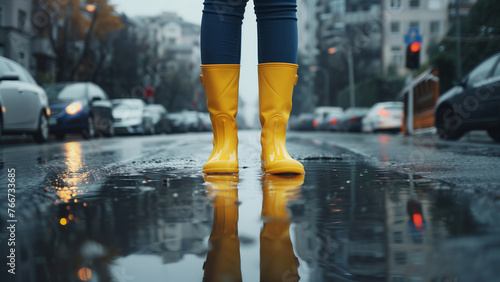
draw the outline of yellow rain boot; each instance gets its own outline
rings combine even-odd
[[[209,193],[209,197],[213,198],[214,213],[214,217],[212,229],[209,240],[209,249],[206,260],[203,266],[204,272],[203,281],[210,282],[226,281],[237,282],[242,281],[240,254],[238,231],[238,193],[237,186],[239,178],[238,175],[205,175],[204,179],[208,184],[206,187]]]
[[[300,188],[304,181],[305,175],[282,176],[280,175],[264,175],[262,179],[263,201],[262,214],[264,225],[260,235],[260,280],[264,282],[283,281],[299,281],[300,279],[298,272],[299,262],[294,253],[289,231],[291,222],[289,213],[286,208],[288,201],[297,199],[300,195]]]
[[[236,116],[238,107],[238,94],[240,65],[232,64],[221,64],[219,65],[201,65],[202,71],[201,80],[206,92],[207,103],[207,107],[209,111],[214,136],[213,141],[213,150],[209,158],[202,171],[204,173],[238,173],[238,164],[237,149],[238,145]]]
[[[298,78],[297,74],[298,65],[286,63],[264,63],[258,65],[259,89],[259,98],[260,120],[262,126],[261,141],[262,148],[261,157],[261,163],[262,169],[265,173],[274,174],[279,174],[290,173],[301,174],[305,173],[303,165],[299,162],[291,158],[287,151],[285,146],[286,136],[286,128],[292,106],[292,98],[293,90]]]

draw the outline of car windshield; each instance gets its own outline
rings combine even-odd
[[[400,113],[404,110],[403,109],[402,105],[398,106],[396,105],[392,105],[390,106],[386,106],[383,108],[387,110],[391,113]]]
[[[365,113],[367,113],[369,109],[367,108],[351,108],[347,110],[345,114],[348,115],[367,114]]]
[[[82,99],[86,98],[86,84],[55,84],[51,85],[45,86],[45,90],[50,101],[51,100],[55,100],[70,101]]]

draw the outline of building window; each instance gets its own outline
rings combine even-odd
[[[420,7],[420,0],[409,0],[409,7],[412,9],[416,9]]]
[[[396,66],[398,67],[402,65],[403,59],[402,48],[399,46],[393,46],[392,48],[391,46],[390,57],[390,65]]]
[[[409,27],[410,29],[413,28],[419,29],[420,26],[418,21],[412,21],[409,23]]]
[[[442,0],[429,0],[428,5],[429,10],[436,11],[441,10],[442,8]]]
[[[394,21],[392,21],[390,26],[390,30],[392,34],[399,34],[400,32],[400,22]]]
[[[407,260],[406,257],[406,253],[404,252],[399,251],[394,253],[394,261],[396,265],[402,265],[406,264]]]
[[[393,9],[400,9],[402,5],[402,0],[388,0],[390,3],[390,8]]]
[[[397,231],[393,232],[393,243],[398,244],[402,244],[403,242],[403,232],[401,231]]]
[[[440,33],[440,22],[438,21],[432,21],[430,24],[430,34],[433,35],[439,35]]]
[[[18,27],[21,31],[22,30],[25,28],[26,20],[26,12],[23,10],[19,10],[18,13]]]

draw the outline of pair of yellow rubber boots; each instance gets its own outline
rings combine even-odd
[[[286,63],[264,63],[258,65],[260,122],[262,126],[261,139],[262,150],[261,155],[261,165],[263,172],[271,174],[301,174],[305,173],[303,165],[289,156],[285,146],[286,136],[286,128],[292,106],[292,94],[298,78],[297,73],[298,65]],[[239,173],[237,151],[238,143],[236,117],[238,106],[238,96],[240,65],[232,64],[221,64],[219,65],[201,65],[202,71],[201,79],[205,89],[207,100],[207,107],[210,113],[214,137],[213,142],[213,150],[207,162],[203,168],[203,173]]]

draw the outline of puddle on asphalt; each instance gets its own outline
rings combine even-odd
[[[242,170],[239,176],[227,175],[200,176],[194,171],[162,170],[148,170],[133,174],[113,175],[80,189],[78,193],[61,194],[56,204],[37,212],[36,220],[25,221],[18,230],[18,281],[297,281],[490,281],[494,281],[499,275],[500,245],[498,225],[498,200],[456,192],[445,183],[396,175],[368,165],[361,160],[345,158],[303,160],[307,172],[306,176],[261,176],[260,171],[250,168]],[[68,174],[66,182],[79,181],[76,175]]]

